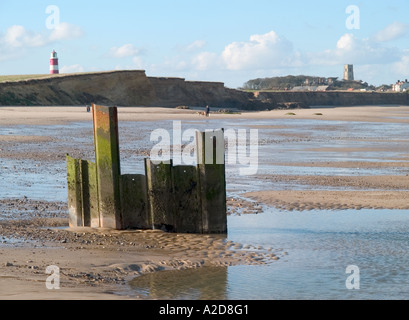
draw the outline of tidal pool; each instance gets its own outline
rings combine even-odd
[[[348,299],[409,299],[409,272],[407,268],[409,261],[409,212],[400,210],[362,210],[293,212],[289,213],[271,210],[262,214],[252,215],[230,216],[228,221],[229,229],[228,239],[247,244],[273,247],[273,252],[287,252],[289,255],[280,255],[281,259],[264,265],[246,265],[208,268],[204,267],[192,270],[172,271],[161,271],[141,276],[129,282],[132,294],[148,299],[208,299],[249,300]],[[348,289],[347,283],[351,282],[351,275],[359,284],[359,289]],[[358,267],[359,274],[352,272],[347,273],[348,266]]]

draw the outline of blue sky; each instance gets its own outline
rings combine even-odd
[[[393,83],[399,79],[409,78],[409,0],[383,1],[378,0],[292,1],[257,0],[253,1],[231,0],[184,0],[116,1],[0,0],[0,74],[29,74],[48,73],[50,51],[54,49],[59,53],[61,73],[131,69],[145,70],[148,76],[181,77],[189,80],[220,81],[233,88],[242,86],[246,81],[254,78],[303,74],[317,76],[337,76],[342,78],[344,64],[354,64],[356,78],[376,85]],[[53,10],[45,12],[50,5]]]

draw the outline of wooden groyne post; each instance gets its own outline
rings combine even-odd
[[[152,225],[149,220],[148,211],[147,191],[145,175],[139,174],[128,174],[124,175],[121,175],[121,198],[122,220],[122,229],[149,229]]]
[[[70,227],[85,227],[118,229],[164,229],[168,231],[183,233],[227,233],[226,191],[224,133],[223,129],[200,132],[196,134],[197,166],[174,166],[170,158],[168,162],[155,163],[145,158],[145,175],[128,174],[121,176],[120,167],[117,108],[93,105],[93,116],[95,155],[95,162],[67,157],[67,183],[68,189],[69,223]]]
[[[168,230],[175,228],[175,217],[174,198],[172,160],[167,163],[162,162],[160,163],[154,163],[149,159],[145,159],[145,169],[147,185],[148,207],[150,221],[152,228],[159,229],[164,228]]]
[[[203,233],[203,223],[201,207],[200,186],[198,171],[196,166],[188,166],[185,165],[181,166],[175,166],[172,168],[173,172],[174,209],[175,211],[174,219],[177,232],[184,233]]]
[[[147,181],[149,214],[153,228],[163,228],[182,233],[227,233],[225,162],[224,129],[201,132],[197,131],[196,137],[197,161],[197,166],[174,166],[171,159],[166,163],[153,163],[150,159],[145,159],[145,164]]]
[[[72,158],[67,155],[67,181],[68,199],[69,221],[69,227],[77,227],[84,226],[84,219],[82,207],[82,192],[81,181],[80,160]]]
[[[97,191],[97,185],[96,168],[95,164],[90,161],[75,159],[67,155],[67,182],[68,196],[69,218],[69,227],[82,227],[87,226],[98,227],[100,226],[99,211],[99,203]]]
[[[220,213],[227,212],[226,203],[226,190],[225,167],[225,157],[224,134],[224,129],[201,132],[197,132],[196,138],[197,144],[197,151],[198,163],[197,168],[199,177],[200,191],[203,233],[227,233],[227,215]]]
[[[122,224],[121,202],[120,193],[120,161],[119,146],[118,127],[117,108],[103,106],[93,105],[93,114],[94,136],[96,167],[98,197],[99,201],[99,208],[100,226],[106,228],[122,229]]]

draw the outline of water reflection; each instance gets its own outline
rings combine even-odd
[[[147,274],[140,276],[130,281],[131,289],[139,296],[146,299],[195,300],[224,300],[227,296],[226,287],[227,289],[227,267],[204,267],[197,269],[161,271]]]
[[[409,262],[409,233],[408,211],[404,210],[361,210],[297,212],[288,213],[273,210],[262,214],[235,216],[229,216],[229,232],[228,239],[240,243],[273,247],[272,251],[279,254],[280,259],[271,263],[259,265],[241,265],[222,268],[201,268],[190,270],[157,272],[132,280],[131,289],[145,299],[206,299],[229,300],[316,299],[407,299],[409,295],[409,284],[407,266]],[[361,278],[361,290],[347,290],[345,283],[347,278],[346,269],[350,265],[359,266]]]

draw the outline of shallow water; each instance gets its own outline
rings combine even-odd
[[[250,129],[258,129],[259,144],[258,153],[257,174],[316,175],[388,175],[409,173],[409,168],[386,167],[369,169],[363,168],[334,168],[330,167],[298,166],[296,162],[347,161],[358,161],[381,162],[406,161],[409,150],[409,141],[406,137],[407,123],[370,123],[293,119],[274,119],[272,120],[225,120],[185,121],[181,122],[181,130],[194,129],[201,130],[222,128],[236,130],[245,129],[248,139],[250,135]],[[5,126],[0,129],[0,135],[29,135],[51,137],[52,141],[38,144],[17,143],[13,150],[20,153],[29,148],[36,148],[44,154],[59,152],[61,160],[54,161],[34,160],[17,160],[10,158],[2,158],[0,152],[0,183],[9,187],[0,189],[0,198],[21,197],[25,196],[32,199],[55,201],[66,201],[66,167],[65,158],[66,150],[78,149],[80,154],[85,154],[93,161],[93,148],[92,123],[82,122],[63,125],[51,126]],[[143,174],[145,153],[158,143],[149,139],[153,129],[164,129],[168,131],[173,144],[174,121],[146,122],[130,122],[124,121],[119,123],[119,133],[122,173]],[[252,191],[264,188],[283,188],[281,185],[267,185],[255,183],[252,175],[240,175],[240,170],[250,166],[240,164],[238,155],[235,164],[226,164],[227,185],[228,191],[236,194],[245,191]],[[378,148],[383,151],[369,151],[368,148]],[[250,152],[247,141],[246,156]]]
[[[409,212],[386,210],[285,212],[271,210],[262,214],[254,215],[230,216],[228,221],[229,229],[228,239],[234,241],[255,246],[270,247],[281,256],[280,260],[265,265],[239,266],[200,269],[193,271],[158,272],[135,279],[130,284],[133,293],[147,298],[164,299],[183,299],[187,297],[195,299],[231,299],[236,300],[313,299],[409,299],[409,272],[407,268],[409,261]],[[346,274],[346,268],[351,265],[358,266],[360,273],[360,290],[347,290],[346,282],[350,274]],[[217,287],[203,281],[205,277],[218,278]]]
[[[229,237],[233,240],[250,242],[261,245],[274,245],[287,251],[289,255],[272,265],[257,267],[259,270],[248,267],[239,267],[228,274],[245,279],[249,285],[257,280],[269,286],[251,298],[270,299],[406,299],[409,295],[409,281],[407,267],[409,260],[409,215],[408,211],[378,210],[323,211],[286,213],[288,212],[267,212],[261,215],[244,217],[243,221],[238,221],[238,217],[231,217],[229,221],[231,229]],[[346,289],[346,268],[350,265],[357,265],[360,271],[360,289],[355,291]],[[245,297],[242,290],[233,290],[231,298]]]
[[[396,210],[326,211],[284,212],[268,209],[263,214],[234,216],[228,217],[229,239],[246,244],[273,247],[282,258],[267,265],[212,268],[164,273],[160,272],[142,277],[132,282],[131,290],[134,294],[150,298],[187,299],[406,299],[409,295],[409,234],[409,212]],[[290,119],[262,120],[187,121],[182,123],[182,130],[193,128],[200,130],[221,128],[230,129],[259,129],[259,164],[257,174],[326,175],[372,175],[405,174],[409,169],[388,167],[371,169],[346,168],[308,167],[297,166],[297,162],[332,161],[406,161],[409,153],[409,143],[406,123],[369,123]],[[19,160],[0,157],[0,198],[19,198],[25,196],[32,199],[67,202],[65,160],[45,161]],[[36,135],[51,136],[54,140],[37,146],[45,152],[60,152],[65,156],[65,148],[77,148],[92,155],[92,130],[92,123],[75,123],[58,126],[12,126],[0,128],[0,135]],[[148,150],[156,144],[150,141],[150,134],[154,129],[163,128],[171,133],[174,123],[170,121],[133,123],[124,121],[119,124],[121,163],[122,173],[143,173],[143,153],[135,150]],[[294,185],[267,184],[255,181],[254,176],[239,176],[238,171],[241,165],[226,165],[227,192],[232,195],[264,189],[294,188]],[[360,290],[348,290],[345,283],[347,279],[346,268],[350,265],[357,265],[360,271]],[[24,151],[27,145],[17,144],[16,151]]]
[[[61,168],[61,163],[49,162],[43,162],[39,163],[28,160],[0,159],[0,184],[2,187],[0,193],[0,198],[6,199],[9,198],[20,198],[27,197],[38,200],[57,201],[66,201],[67,197],[66,182],[66,174],[65,170]]]
[[[130,295],[136,295],[140,298],[151,299],[203,300],[223,300],[227,298],[227,294],[226,289],[228,285],[227,276],[228,267],[205,267],[197,269],[189,269],[181,271],[166,271],[150,273],[133,280],[129,284],[132,291]]]
[[[409,295],[409,282],[407,266],[409,262],[409,212],[398,210],[368,210],[281,212],[270,208],[260,215],[228,216],[229,240],[256,246],[272,247],[282,258],[267,265],[253,266],[237,266],[185,271],[159,272],[132,280],[131,289],[135,294],[150,298],[183,299],[187,297],[198,299],[205,298],[228,299],[406,299]],[[224,123],[224,127],[259,127],[259,174],[324,175],[390,175],[407,173],[407,169],[388,167],[370,169],[352,168],[298,167],[296,162],[333,161],[348,161],[393,162],[395,158],[404,161],[409,147],[406,124],[359,123],[291,119],[283,120]],[[284,187],[276,185],[256,184],[251,176],[237,177],[237,166],[226,166],[228,190],[233,193],[266,188],[274,189]],[[345,272],[349,265],[358,266],[360,273],[359,290],[348,290],[346,283],[350,274]],[[213,286],[198,279],[218,277],[221,286]],[[369,151],[369,147],[382,151]],[[310,151],[321,148],[320,152]],[[288,255],[280,254],[288,251]],[[280,162],[287,165],[280,166]]]

